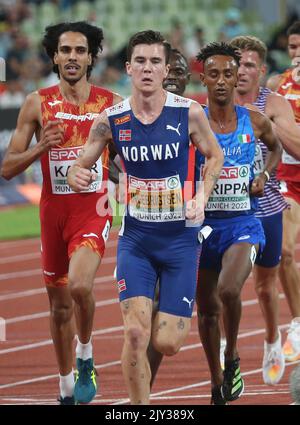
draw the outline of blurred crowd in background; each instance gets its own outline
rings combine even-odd
[[[86,20],[104,29],[104,49],[93,72],[91,81],[116,91],[123,95],[129,95],[130,83],[124,71],[124,64],[126,60],[126,42],[131,34],[142,29],[154,29],[163,32],[174,48],[178,49],[185,54],[189,61],[192,74],[191,84],[188,91],[193,92],[202,91],[199,80],[200,64],[195,60],[195,56],[206,43],[217,40],[228,40],[237,35],[244,34],[251,34],[261,37],[269,47],[268,62],[268,74],[280,72],[290,65],[286,51],[287,45],[286,29],[294,20],[299,19],[296,10],[290,10],[283,21],[268,28],[254,10],[246,13],[235,7],[236,3],[231,1],[181,0],[62,0],[0,0],[0,56],[6,60],[6,82],[0,85],[0,108],[19,107],[23,102],[26,94],[40,87],[55,84],[58,79],[52,71],[52,65],[42,48],[41,41],[45,26],[62,21]]]

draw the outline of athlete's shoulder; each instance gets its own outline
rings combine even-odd
[[[59,88],[57,84],[55,85],[43,88],[40,88],[37,93],[42,97],[50,97],[54,95],[58,95],[59,93]]]
[[[169,107],[188,108],[189,108],[192,103],[195,103],[195,101],[191,99],[172,93],[167,91],[167,97],[166,101],[165,106]]]
[[[119,96],[117,96],[116,99],[117,103],[116,103],[112,106],[105,109],[106,112],[108,116],[111,116],[120,114],[130,111],[131,107],[130,106],[129,98],[123,99]],[[121,101],[117,101],[120,99],[122,99]]]

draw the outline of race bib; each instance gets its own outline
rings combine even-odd
[[[75,193],[70,187],[67,182],[67,174],[69,169],[73,164],[77,158],[79,154],[83,147],[71,147],[69,148],[52,148],[49,152],[49,165],[52,189],[52,194],[68,194]],[[86,193],[95,192],[100,189],[102,182],[103,176],[103,172],[101,156],[97,161],[92,168],[92,171],[97,174],[96,180],[92,182],[88,189],[85,191]]]
[[[255,148],[254,168],[254,170],[255,175],[257,175],[263,172],[264,170],[264,163],[262,149],[259,143],[256,143]]]
[[[223,167],[219,178],[210,196],[206,207],[206,211],[244,211],[250,209],[249,186],[250,166],[248,164],[239,166]],[[201,170],[201,174],[203,174],[203,170]]]
[[[300,164],[300,161],[295,159],[295,158],[290,155],[284,150],[283,149],[282,158],[282,163],[284,164],[295,165]]]
[[[175,175],[170,177],[157,179],[141,179],[133,176],[129,176],[128,181],[128,188],[129,200],[128,209],[129,215],[141,221],[148,222],[165,222],[185,219],[183,208],[183,202],[182,189],[179,175]]]

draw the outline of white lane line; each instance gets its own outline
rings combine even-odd
[[[41,253],[39,251],[35,251],[35,252],[26,253],[12,256],[1,257],[0,260],[0,264],[14,263],[15,262],[17,263],[21,261],[22,262],[34,259],[39,258],[41,257]],[[113,241],[108,241],[106,245],[106,248],[115,247],[117,246],[117,240],[111,240]]]
[[[13,347],[6,349],[0,350],[0,355],[7,354],[13,352],[15,352],[27,350],[53,344],[52,339],[48,339],[48,340],[41,341],[36,343],[28,344],[20,346]],[[123,330],[123,326],[115,326],[113,327],[106,328],[96,331],[95,330],[92,334],[93,336],[102,335],[112,332],[117,332]]]
[[[38,275],[39,273],[42,277],[42,270],[40,269],[33,269],[31,270],[27,270],[16,272],[0,274],[0,281],[3,280],[18,279],[30,276]],[[109,264],[116,263],[116,256],[112,256],[114,257],[106,257],[102,260],[101,264]],[[300,267],[300,262],[295,263]],[[101,265],[100,266],[100,271],[101,269]]]
[[[6,273],[0,274],[0,280],[3,280],[18,279],[30,276],[41,275],[42,277],[42,269],[33,269],[29,270],[25,270],[16,272]],[[101,263],[102,265],[105,264],[115,264],[116,260],[115,256],[110,257],[104,257]],[[100,271],[101,269],[101,265],[100,266]]]
[[[6,324],[9,324],[16,323],[25,321],[30,320],[38,319],[42,318],[47,317],[50,315],[49,311],[45,311],[45,312],[31,314],[29,315],[19,316],[4,320]],[[97,307],[101,307],[110,305],[115,304],[119,302],[119,298],[112,298],[114,299],[109,299],[101,301],[96,302],[95,306]]]
[[[199,382],[196,383],[184,386],[161,391],[150,395],[150,400],[155,399],[155,397],[162,396],[180,391],[185,391],[194,388],[202,387],[206,385],[210,385],[210,380]],[[253,375],[262,372],[262,368],[258,368],[260,369],[255,369],[250,371],[244,372],[243,370],[242,375],[243,377]],[[127,398],[125,399],[121,399],[111,404],[114,405],[120,405],[124,404],[129,403],[129,399]],[[300,361],[296,361],[298,362],[290,362],[285,365],[289,366],[300,363]]]
[[[20,291],[7,294],[3,295],[0,295],[0,302],[12,299],[20,298],[29,296],[33,296],[41,294],[47,292],[45,287],[42,288],[32,289],[24,291]],[[106,276],[97,277],[95,278],[94,283],[95,285],[101,283],[111,282],[115,281],[115,280],[112,275],[104,275]]]
[[[58,377],[57,372],[56,374],[44,376],[23,381],[19,381],[7,384],[0,385],[0,389],[10,388],[21,385],[29,384],[41,381]],[[205,381],[203,382],[190,385],[173,389],[167,390],[153,394],[153,396],[157,396],[183,390],[206,385],[210,383],[210,381]],[[260,333],[264,333],[266,329],[260,329],[253,331],[239,334],[237,339],[248,337],[255,336]],[[123,330],[123,325],[118,327],[110,328],[111,329],[100,330],[93,333],[93,336],[107,333],[117,331]],[[113,366],[121,365],[121,360],[111,362],[100,365],[95,365],[95,369],[102,369]],[[184,351],[191,350],[197,348],[202,347],[201,343],[196,344],[191,344],[187,346],[182,347],[180,351]],[[253,372],[248,372],[242,374],[244,375],[251,374],[263,371],[261,368],[256,370]],[[299,363],[299,361],[286,363],[286,366]],[[280,328],[288,327],[290,325],[286,324],[287,325],[281,325]],[[49,340],[51,344],[53,342]],[[126,401],[122,400],[117,400],[120,401]]]

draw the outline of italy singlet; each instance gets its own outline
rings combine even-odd
[[[295,192],[296,199],[299,204],[300,200],[300,161],[295,159],[290,155],[287,152],[283,151],[282,158],[277,170],[277,178],[282,181],[287,183],[291,183],[295,188]],[[279,87],[277,92],[285,97],[290,103],[292,107],[297,125],[300,125],[300,85],[295,82],[292,75],[293,71],[292,69],[287,69],[282,75]],[[285,195],[285,191],[283,187],[282,193]]]
[[[225,134],[215,134],[224,154],[224,163],[218,180],[209,198],[205,211],[205,218],[201,232],[204,236],[203,248],[200,260],[200,268],[214,269],[220,271],[222,266],[222,259],[225,252],[231,245],[239,243],[247,243],[259,246],[259,256],[263,249],[265,242],[264,232],[261,223],[254,215],[258,205],[257,198],[250,195],[251,184],[255,176],[254,163],[256,141],[248,108],[236,105],[235,110],[237,117],[237,125],[235,131]],[[203,157],[196,152],[196,164],[201,181],[204,166]],[[251,249],[251,259],[253,265],[256,257],[256,250]],[[204,110],[208,116],[208,107]]]
[[[107,107],[111,106],[113,102],[113,95],[110,91],[91,85],[89,97],[85,103],[80,105],[70,104],[62,95],[58,85],[38,90],[41,102],[42,122],[43,127],[51,120],[62,120],[64,134],[62,143],[52,148],[41,156],[41,163],[43,178],[43,184],[40,208],[42,251],[44,274],[47,285],[55,282],[59,284],[65,284],[65,275],[68,270],[69,257],[77,247],[85,244],[101,255],[108,235],[112,219],[107,197],[108,161],[108,150],[99,158],[92,168],[98,176],[85,193],[73,193],[67,182],[67,173],[70,167],[75,161],[87,140],[91,126],[95,118]]]
[[[128,202],[119,236],[117,259],[117,279],[120,301],[133,297],[144,296],[153,300],[157,279],[160,281],[159,311],[178,316],[191,317],[195,296],[198,266],[201,245],[198,240],[198,231],[201,226],[189,226],[185,219],[184,203],[185,199],[184,192],[185,182],[189,179],[194,182],[194,176],[189,177],[189,157],[191,153],[188,123],[189,106],[194,101],[166,92],[166,100],[161,113],[153,123],[145,125],[136,118],[131,108],[130,99],[126,99],[122,102],[106,110],[116,148],[123,161],[127,174]],[[194,174],[194,164],[192,168]]]

